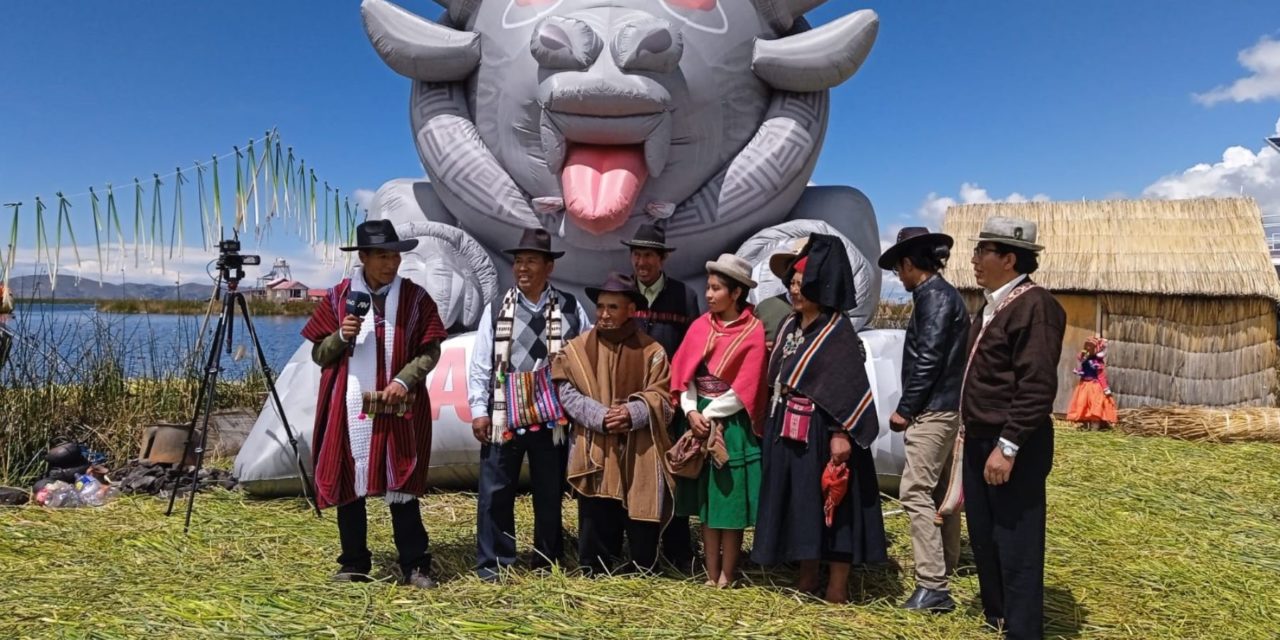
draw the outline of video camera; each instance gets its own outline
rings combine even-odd
[[[240,254],[241,245],[237,234],[231,239],[223,239],[218,242],[219,256],[216,264],[224,279],[228,281],[238,281],[244,277],[243,267],[247,265],[261,265],[261,259],[260,255],[248,255]]]

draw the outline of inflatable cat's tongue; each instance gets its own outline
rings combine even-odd
[[[648,177],[643,146],[637,145],[618,146],[572,145],[567,152],[565,165],[562,171],[561,182],[565,208],[572,221],[584,230],[596,235],[602,235],[617,229],[626,222]]]

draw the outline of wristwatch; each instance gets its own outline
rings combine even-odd
[[[1002,444],[1000,449],[1003,456],[1011,459],[1015,458],[1017,453],[1017,449],[1013,445],[1007,444]]]

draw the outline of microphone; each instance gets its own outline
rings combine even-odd
[[[371,295],[365,292],[353,291],[350,290],[346,298],[345,308],[346,314],[362,318],[367,315],[372,305],[372,300]],[[349,356],[353,353],[355,345],[355,340],[354,338],[348,342],[347,352]]]

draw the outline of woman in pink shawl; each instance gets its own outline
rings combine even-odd
[[[706,264],[708,275],[706,294],[709,311],[693,323],[672,361],[672,390],[695,437],[721,445],[728,458],[717,467],[708,456],[700,477],[694,480],[677,479],[676,512],[678,516],[697,516],[701,523],[708,585],[723,588],[733,583],[745,529],[755,526],[761,474],[761,453],[759,429],[763,419],[763,379],[766,356],[763,325],[746,302],[747,292],[757,284],[750,278],[750,265],[730,253]]]

